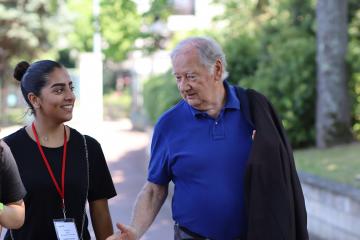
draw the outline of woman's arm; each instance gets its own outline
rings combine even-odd
[[[9,229],[15,229],[19,228],[23,225],[25,216],[25,206],[23,200],[12,203],[11,203],[4,205],[4,209],[0,211],[0,225],[1,225]]]
[[[0,225],[10,229],[15,229],[19,228],[23,225],[25,217],[25,207],[23,199],[25,196],[26,192],[21,180],[17,166],[14,158],[8,145],[4,141],[0,141],[0,165],[1,163],[0,181],[2,185],[0,190],[2,198],[0,199],[2,206],[0,210]],[[2,203],[6,203],[3,206]]]
[[[101,200],[96,200],[89,203],[90,208],[90,212],[93,228],[95,233],[96,239],[100,240],[104,240],[108,237],[113,234],[113,228],[108,205],[108,200],[106,199],[99,199]]]

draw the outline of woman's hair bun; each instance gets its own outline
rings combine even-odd
[[[13,77],[19,81],[21,81],[22,78],[26,71],[30,66],[30,64],[29,63],[25,61],[22,61],[18,63],[15,68],[13,76],[15,76]]]

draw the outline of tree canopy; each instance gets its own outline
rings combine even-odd
[[[31,61],[41,53],[43,53],[51,47],[51,42],[49,36],[51,36],[51,31],[54,29],[56,20],[57,5],[55,0],[48,1],[40,0],[30,0],[26,1],[3,1],[0,5],[0,89],[6,89],[11,79],[12,67],[17,61],[25,59],[26,60]],[[7,91],[1,91],[1,106],[0,113],[2,117],[6,109],[6,104],[4,92]]]
[[[140,16],[137,12],[136,4],[130,0],[100,0],[100,15],[99,19],[100,30],[102,37],[102,48],[105,58],[114,61],[120,61],[125,59],[129,51],[133,49],[135,40],[139,37],[141,20]],[[93,45],[93,37],[95,30],[95,20],[93,16],[93,9],[92,0],[68,0],[66,4],[69,17],[69,22],[73,22],[73,27],[67,36],[68,39],[67,48],[78,51],[92,51]]]

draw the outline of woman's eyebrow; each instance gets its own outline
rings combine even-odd
[[[63,87],[67,85],[64,83],[56,83],[52,85],[51,88],[58,87],[59,86]],[[72,85],[72,82],[70,82],[69,85]]]

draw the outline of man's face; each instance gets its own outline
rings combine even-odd
[[[202,111],[208,110],[213,101],[216,94],[215,83],[215,78],[213,74],[200,62],[197,51],[193,48],[189,48],[184,50],[183,50],[174,58],[172,62],[173,68],[173,73],[176,79],[178,88],[181,96],[187,103],[196,109]]]

